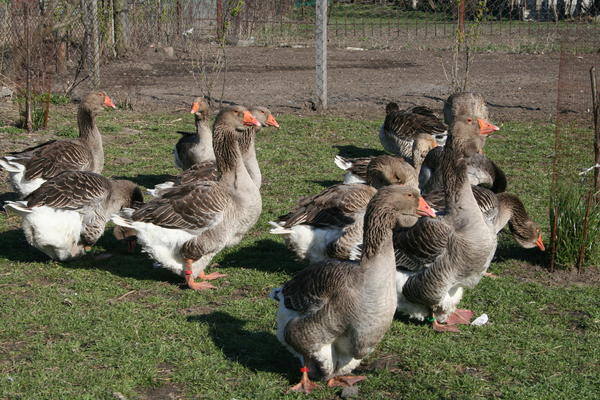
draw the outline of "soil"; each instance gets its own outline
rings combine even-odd
[[[328,113],[342,116],[379,118],[383,116],[386,103],[393,100],[403,106],[426,105],[440,111],[451,90],[444,71],[450,68],[452,53],[446,50],[376,50],[354,51],[330,48],[328,55],[329,101]],[[277,113],[312,114],[315,73],[313,48],[232,47],[227,49],[228,68],[223,99],[226,103],[265,105]],[[469,75],[469,89],[483,94],[487,100],[493,121],[549,121],[555,118],[557,106],[557,89],[560,54],[524,54],[485,53],[474,55]],[[119,101],[125,99],[136,109],[186,109],[193,97],[202,94],[200,85],[190,74],[190,59],[168,59],[154,53],[148,53],[138,59],[114,62],[102,68],[103,88]],[[577,55],[565,55],[561,79],[562,111],[573,117],[589,115],[589,67],[600,60],[599,53]],[[222,84],[219,79],[211,96],[219,100]]]

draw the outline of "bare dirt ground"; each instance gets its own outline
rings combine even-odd
[[[442,65],[449,71],[452,56],[450,51],[384,50],[353,51],[334,49],[329,51],[329,113],[364,118],[378,118],[383,116],[385,104],[393,99],[402,106],[425,105],[440,110],[451,90]],[[227,102],[266,105],[278,113],[311,114],[311,101],[314,97],[314,48],[233,47],[227,49],[228,69],[223,100]],[[559,62],[560,54],[522,54],[486,53],[475,55],[470,72],[469,89],[483,93],[489,104],[494,121],[549,121],[555,119],[556,113]],[[155,53],[147,53],[139,58],[113,63],[104,67],[102,71],[104,89],[116,98],[129,96],[134,106],[152,110],[187,106],[193,96],[203,94],[199,85],[192,77],[189,59],[168,59]],[[568,56],[563,75],[570,85],[561,95],[568,100],[563,105],[569,113],[586,113],[590,102],[588,69],[600,60],[598,53]],[[221,97],[221,81],[216,86],[214,97]]]

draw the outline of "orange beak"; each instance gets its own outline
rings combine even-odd
[[[244,125],[249,126],[255,126],[260,127],[261,125],[259,121],[248,111],[245,111],[243,121]]]
[[[535,243],[538,248],[542,251],[545,251],[545,247],[543,241],[541,233],[540,233]]]
[[[419,197],[419,204],[417,210],[417,215],[422,216],[428,216],[434,218],[436,217],[436,215],[432,208],[429,205],[423,198],[424,197]]]
[[[106,94],[104,100],[103,104],[104,106],[114,108],[112,109],[116,109],[116,107],[110,98]]]
[[[494,125],[483,119],[477,119],[479,126],[481,135],[487,135],[499,130],[500,128]]]
[[[275,119],[272,115],[268,115],[270,116],[267,119],[266,124],[270,126],[275,126],[273,127],[279,128],[280,127],[276,120]]]
[[[195,113],[199,111],[200,106],[199,102],[193,102],[192,107],[190,111],[190,113],[194,114]]]

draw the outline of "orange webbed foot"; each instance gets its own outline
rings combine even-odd
[[[432,324],[433,329],[437,332],[456,332],[454,333],[460,332],[459,328],[458,327],[454,325],[443,324],[439,323],[436,319]]]
[[[218,272],[213,272],[209,274],[206,274],[203,272],[202,271],[198,277],[204,280],[213,280],[227,276],[227,274],[223,274]]]
[[[447,318],[446,323],[449,325],[457,325],[455,324],[469,325],[474,314],[471,310],[462,309],[458,309],[454,312]]]
[[[365,380],[367,376],[357,376],[349,375],[347,376],[339,376],[329,379],[327,383],[328,387],[347,387],[352,386],[358,382]]]

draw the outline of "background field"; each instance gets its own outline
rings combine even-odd
[[[259,133],[257,149],[264,177],[262,217],[240,245],[222,253],[214,260],[228,277],[218,281],[216,290],[197,293],[181,287],[182,278],[152,267],[152,261],[140,253],[127,254],[124,245],[115,241],[108,231],[88,257],[68,263],[53,262],[27,245],[16,217],[0,216],[0,398],[13,399],[158,399],[181,398],[214,399],[278,399],[299,377],[298,364],[273,336],[276,304],[265,295],[306,265],[295,261],[279,239],[268,234],[267,222],[290,208],[300,196],[314,193],[342,178],[332,161],[335,154],[358,156],[382,153],[376,134],[382,115],[374,107],[369,117],[276,115],[282,128]],[[483,327],[465,327],[460,334],[436,334],[428,326],[397,319],[375,352],[360,367],[369,378],[360,385],[360,399],[511,398],[596,398],[600,341],[600,288],[596,267],[581,275],[562,272],[551,275],[544,269],[546,254],[521,248],[504,232],[491,271],[500,275],[498,279],[484,278],[477,288],[467,292],[462,305],[490,316],[490,323]],[[177,137],[175,130],[193,129],[192,117],[175,103],[159,112],[135,111],[108,111],[98,119],[105,139],[107,176],[126,177],[148,188],[176,173],[171,161],[171,148]],[[509,191],[520,195],[534,219],[547,227],[547,193],[555,127],[544,118],[499,119],[493,118],[503,129],[487,142],[486,153],[505,169],[509,179]],[[53,134],[27,135],[8,125],[0,128],[3,152],[51,138]],[[74,105],[56,107],[50,131],[61,136],[75,136]],[[574,143],[571,160],[577,168],[589,166],[591,157],[585,143]],[[339,399],[340,390],[322,388],[310,396],[290,395],[286,398]],[[94,259],[105,250],[113,255],[107,260]],[[12,199],[12,194],[4,194],[1,200]],[[10,191],[4,182],[1,193]]]

